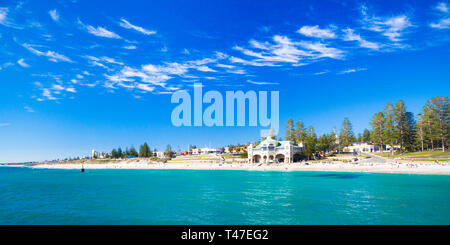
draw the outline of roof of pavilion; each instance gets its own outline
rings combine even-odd
[[[296,145],[291,141],[278,141],[275,139],[271,137],[267,137],[266,139],[261,142],[261,143],[254,147],[254,149],[260,149],[264,147],[267,147],[272,146],[278,148],[282,148],[286,146],[292,145]]]

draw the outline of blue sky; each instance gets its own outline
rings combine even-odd
[[[382,109],[387,101],[405,100],[408,110],[418,114],[426,100],[434,96],[449,96],[450,72],[448,63],[450,40],[450,3],[445,1],[393,1],[388,4],[378,1],[136,1],[0,1],[0,162],[15,162],[89,155],[90,150],[110,151],[114,147],[138,146],[145,140],[153,147],[163,151],[168,143],[175,149],[185,149],[190,144],[213,147],[253,141],[259,137],[260,127],[173,127],[170,120],[171,111],[177,105],[169,103],[171,94],[179,90],[192,91],[194,82],[202,82],[205,90],[253,90],[280,91],[280,113],[281,133],[288,118],[302,118],[307,125],[313,125],[318,133],[330,132],[333,126],[339,127],[346,116],[350,118],[356,134],[369,127],[369,121],[373,114]]]

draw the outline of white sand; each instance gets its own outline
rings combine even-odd
[[[119,161],[111,163],[86,163],[82,165],[86,170],[91,169],[181,169],[204,170],[246,170],[269,171],[327,171],[350,172],[394,173],[417,174],[437,174],[450,175],[450,164],[422,163],[419,164],[415,163],[411,164],[407,163],[365,163],[361,164],[341,163],[311,163],[307,165],[299,163],[260,165],[256,164],[222,163],[210,163],[188,162],[180,163],[176,162],[168,163],[153,163],[143,160],[137,160],[135,161]],[[81,169],[81,164],[67,163],[43,163],[29,167],[36,168],[61,169]]]

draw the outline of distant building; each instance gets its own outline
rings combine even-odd
[[[199,148],[192,148],[191,151],[193,155],[200,155],[201,153],[201,149]]]
[[[94,159],[103,159],[107,157],[107,154],[103,152],[97,152],[96,150],[92,150],[91,158]]]
[[[351,143],[353,144],[349,146],[344,148],[343,151],[346,152],[374,152],[379,151],[379,147],[371,143],[365,142],[354,142],[356,143]]]
[[[215,148],[211,148],[205,147],[203,148],[193,148],[191,149],[192,155],[205,155],[209,154],[220,153],[222,152],[221,149]]]
[[[259,144],[255,146],[251,143],[248,147],[248,161],[251,163],[283,163],[281,162],[290,163],[299,161],[303,158],[304,146],[303,142],[298,145],[291,141],[278,141],[276,140],[272,130],[271,130],[268,137]]]
[[[357,153],[366,152],[387,152],[391,150],[391,146],[389,145],[383,145],[380,149],[380,145],[372,144],[374,143],[364,142],[356,142],[351,145],[343,149],[344,152],[353,152]],[[398,145],[393,145],[394,151],[400,150],[400,146]]]
[[[165,158],[165,156],[164,152],[158,151],[156,151],[155,154],[156,157],[159,158]]]
[[[216,148],[212,148],[204,147],[206,148],[201,148],[201,154],[203,155],[210,154],[221,153],[221,149]]]
[[[386,151],[391,151],[391,146],[389,145],[384,145],[385,152]],[[394,145],[393,148],[394,151],[396,151],[400,150],[401,146],[399,145]]]

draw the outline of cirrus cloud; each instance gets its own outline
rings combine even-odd
[[[148,30],[142,27],[134,25],[127,21],[126,19],[122,18],[121,17],[119,24],[120,26],[125,28],[128,29],[132,29],[145,35],[149,35],[156,34],[156,31],[150,30]]]
[[[95,27],[91,25],[86,25],[79,19],[77,20],[78,24],[84,28],[87,32],[93,35],[100,37],[115,39],[121,39],[121,36],[111,31],[110,31],[103,27]]]
[[[46,56],[50,61],[55,62],[69,62],[69,63],[73,62],[72,60],[64,55],[58,53],[53,51],[49,50],[46,52],[39,51],[30,44],[25,43],[21,45],[24,47],[34,54],[38,56]]]
[[[25,67],[29,67],[31,66],[26,63],[25,62],[23,58],[20,59],[16,62],[21,66],[27,68]]]
[[[55,9],[51,10],[49,12],[50,17],[56,22],[58,22],[60,18],[60,16],[57,10]]]
[[[297,33],[310,37],[321,38],[325,39],[326,38],[336,38],[336,36],[334,32],[334,27],[326,28],[322,29],[317,25],[313,26],[304,26],[300,28],[297,32]]]

